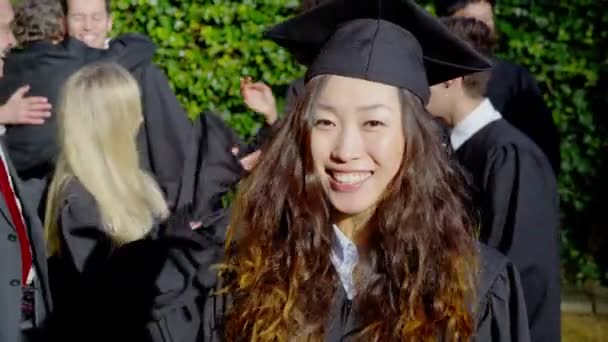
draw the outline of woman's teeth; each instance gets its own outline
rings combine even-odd
[[[371,172],[366,172],[346,173],[332,172],[331,174],[333,179],[340,183],[347,184],[354,184],[359,183],[365,180],[369,177],[371,176]]]

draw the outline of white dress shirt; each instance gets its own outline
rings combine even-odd
[[[480,105],[463,120],[454,127],[451,132],[450,138],[453,149],[457,150],[475,134],[489,124],[502,118],[501,114],[494,108],[489,99],[486,98]]]
[[[354,267],[356,266],[359,260],[359,257],[356,245],[335,225],[333,225],[335,237],[333,241],[331,255],[331,261],[337,272],[341,282],[349,300],[353,299],[355,295],[355,286],[353,276]]]

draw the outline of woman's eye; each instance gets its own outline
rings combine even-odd
[[[315,121],[315,126],[318,127],[329,127],[333,126],[333,122],[329,120],[323,119],[319,119]]]
[[[371,127],[377,127],[384,126],[384,123],[380,121],[376,120],[370,120],[365,123],[366,126]]]

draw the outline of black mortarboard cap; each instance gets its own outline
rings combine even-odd
[[[451,34],[447,30],[439,21],[412,1],[406,0],[333,0],[278,25],[267,32],[265,36],[291,51],[299,62],[308,66],[306,81],[318,75],[329,74],[358,78],[390,85],[409,90],[427,104],[430,94],[429,85],[436,84],[472,73],[487,70],[491,67],[490,62],[467,44]]]

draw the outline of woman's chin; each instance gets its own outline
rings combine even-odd
[[[372,201],[351,200],[335,199],[330,197],[330,201],[335,211],[339,213],[343,216],[357,216],[367,212],[373,207],[374,202]]]

